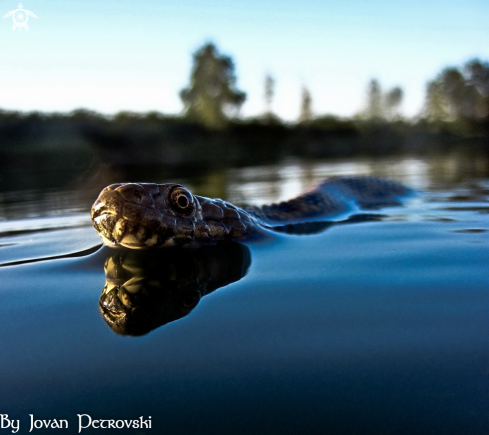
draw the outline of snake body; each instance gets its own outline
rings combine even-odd
[[[268,231],[309,222],[329,220],[347,214],[351,214],[360,209],[374,209],[382,206],[399,204],[400,198],[409,194],[412,190],[399,183],[379,178],[363,176],[333,177],[322,182],[312,190],[289,201],[258,207],[257,206],[241,208],[220,199],[213,199],[191,194],[184,186],[177,184],[127,183],[113,184],[103,189],[91,209],[91,218],[98,233],[106,246],[138,249],[183,246],[194,246],[211,245],[221,241],[246,241],[259,237]]]

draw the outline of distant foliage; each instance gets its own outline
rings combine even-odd
[[[309,90],[304,86],[302,88],[301,105],[301,109],[299,118],[299,122],[309,122],[313,119],[312,104],[312,98]]]
[[[381,85],[377,79],[373,79],[368,83],[367,96],[367,107],[363,114],[363,117],[369,120],[385,120],[392,121],[399,117],[399,108],[402,102],[403,96],[403,92],[400,87],[396,87],[385,93],[382,92]]]
[[[224,127],[229,118],[236,115],[246,98],[246,94],[235,88],[236,79],[234,71],[234,64],[230,57],[220,55],[213,44],[208,43],[194,54],[194,63],[191,75],[189,87],[181,90],[180,95],[185,107],[185,117],[190,120],[198,122],[211,129],[219,129]]]
[[[402,101],[403,96],[403,92],[400,87],[396,87],[386,93],[384,97],[384,116],[389,120],[393,120],[399,116],[398,109]]]
[[[367,97],[367,107],[366,114],[368,119],[379,119],[383,117],[382,108],[382,96],[380,84],[376,79],[372,79],[368,84]]]
[[[462,67],[450,67],[445,69],[432,81],[428,83],[425,107],[425,114],[428,120],[433,121],[445,121],[476,120],[487,119],[489,116],[489,63],[478,60],[472,60]]]
[[[272,105],[273,98],[275,93],[274,91],[275,81],[273,77],[269,74],[268,73],[265,77],[265,91],[264,95],[265,99],[265,118],[269,118],[273,116]]]

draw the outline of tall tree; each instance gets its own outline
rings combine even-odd
[[[216,47],[212,43],[208,43],[194,54],[194,63],[191,75],[189,87],[182,90],[180,95],[185,107],[185,116],[210,128],[216,129],[223,128],[229,118],[237,114],[246,97],[245,93],[235,88],[236,79],[233,60],[229,57],[218,54]]]
[[[275,81],[271,75],[267,74],[265,77],[265,95],[264,93],[265,99],[265,117],[269,117],[268,118],[272,116],[272,102],[274,95],[274,91]]]
[[[403,92],[400,87],[396,87],[388,91],[384,96],[384,116],[389,120],[393,120],[399,115],[398,112],[399,107],[402,101],[403,96]]]
[[[484,63],[478,60],[473,60],[461,68],[451,67],[445,69],[432,81],[428,83],[425,107],[425,111],[427,118],[433,121],[452,121],[466,119],[487,119],[489,115],[489,63]]]
[[[311,121],[313,117],[312,108],[312,98],[310,92],[307,87],[303,86],[302,88],[301,103],[301,110],[299,118],[300,123],[301,122],[306,122]]]
[[[481,97],[479,116],[482,118],[485,125],[486,135],[489,139],[489,62],[482,62],[477,59],[468,62],[465,66],[465,73],[467,74],[469,82],[475,86]]]
[[[477,90],[485,97],[489,97],[489,62],[482,62],[476,59],[469,62],[465,65],[464,70],[470,82],[471,83],[476,86]]]
[[[441,84],[435,80],[428,82],[427,86],[425,108],[426,117],[427,117],[429,121],[443,121],[448,120],[452,117],[450,111],[450,107],[445,95],[442,90]]]
[[[373,78],[368,84],[367,93],[367,106],[363,116],[370,120],[394,120],[399,114],[398,110],[403,98],[403,92],[400,87],[396,87],[384,93],[378,80]]]
[[[377,79],[373,79],[368,83],[367,96],[367,108],[366,112],[367,118],[372,119],[379,119],[383,118],[382,101],[382,93],[380,84]]]

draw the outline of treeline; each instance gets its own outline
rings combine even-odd
[[[363,155],[381,155],[401,153],[424,153],[443,151],[459,146],[475,143],[484,138],[485,122],[473,120],[464,124],[446,121],[436,123],[428,120],[421,120],[415,123],[401,120],[391,121],[356,119],[346,120],[330,116],[314,118],[310,121],[294,124],[283,123],[275,118],[243,120],[231,119],[226,122],[225,128],[211,129],[200,123],[183,117],[168,116],[158,113],[120,113],[112,117],[106,117],[96,113],[80,110],[67,115],[56,114],[0,112],[0,153],[2,163],[9,159],[8,155],[20,157],[17,163],[22,163],[26,155],[48,153],[89,155],[109,164],[120,165],[139,165],[156,164],[177,166],[224,165],[243,165],[272,160],[285,156],[324,157]]]
[[[489,64],[475,60],[460,68],[447,68],[428,85],[427,102],[422,115],[416,120],[405,120],[399,115],[398,107],[403,95],[400,87],[384,92],[377,81],[370,81],[366,109],[353,119],[342,119],[332,116],[314,117],[311,110],[311,94],[304,87],[301,117],[297,123],[285,123],[272,114],[273,79],[268,76],[265,83],[266,110],[259,118],[243,120],[236,115],[247,94],[237,89],[233,61],[228,57],[220,55],[212,44],[207,44],[195,54],[189,86],[180,92],[185,108],[183,116],[170,116],[155,112],[142,114],[123,112],[110,117],[84,110],[63,114],[0,112],[0,191],[57,187],[89,177],[101,167],[105,175],[114,172],[114,178],[137,179],[144,172],[149,180],[152,169],[161,178],[168,174],[183,176],[216,169],[276,162],[288,156],[315,158],[437,153],[455,150],[487,153],[489,132]]]

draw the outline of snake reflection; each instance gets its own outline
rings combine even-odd
[[[217,289],[239,280],[245,276],[251,264],[251,254],[249,248],[241,244],[233,242],[220,245],[203,247],[196,250],[181,250],[177,252],[165,250],[154,252],[130,250],[116,250],[107,257],[105,264],[106,283],[103,289],[99,304],[100,313],[112,330],[118,334],[136,336],[143,335],[163,325],[188,315],[196,306],[202,297]]]

